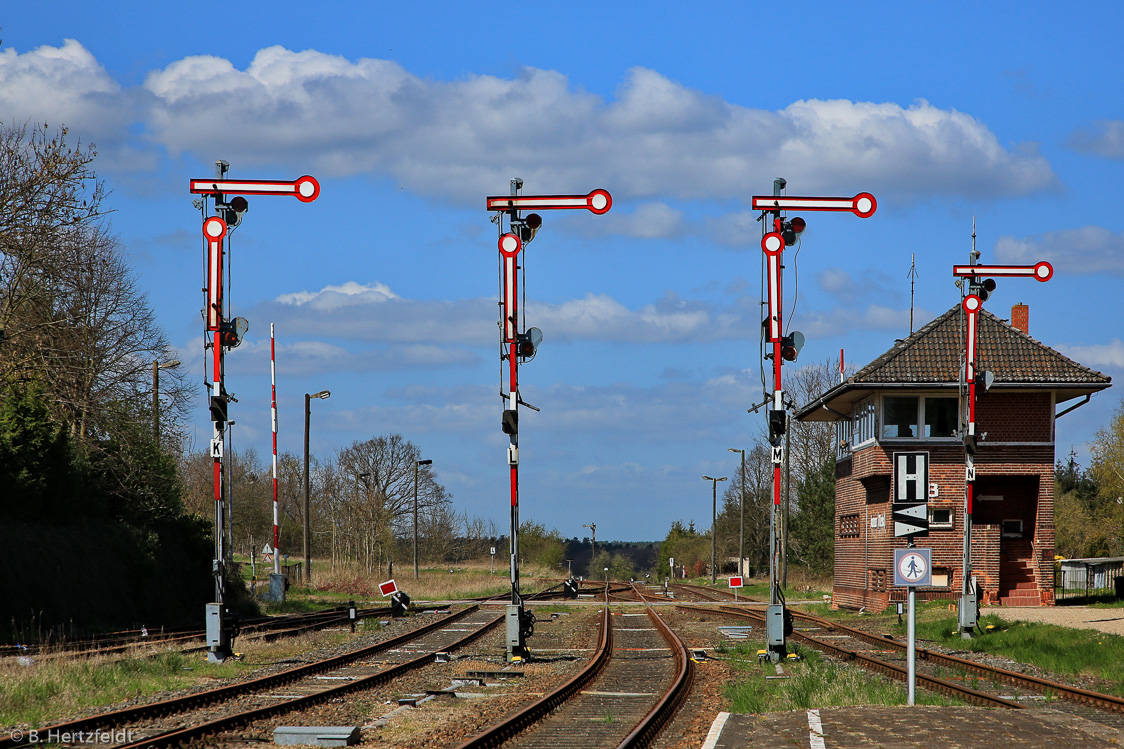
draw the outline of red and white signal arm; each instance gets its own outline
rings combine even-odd
[[[954,276],[963,277],[986,276],[1011,277],[1030,277],[1041,282],[1049,281],[1053,274],[1053,268],[1049,262],[1042,261],[1033,265],[954,265],[953,272]]]
[[[208,308],[206,312],[207,326],[208,330],[215,331],[220,329],[222,318],[223,239],[228,231],[228,227],[224,220],[218,217],[209,217],[203,223],[203,235],[207,244],[208,279],[207,280]]]
[[[786,196],[753,196],[751,200],[752,209],[766,211],[789,210],[816,211],[840,211],[851,212],[862,219],[872,216],[877,208],[877,202],[872,194],[863,192],[851,197],[808,197]]]
[[[743,576],[733,576],[729,578],[729,588],[743,588]]]
[[[196,194],[207,194],[224,193],[246,195],[290,195],[303,202],[312,202],[318,197],[320,190],[319,182],[312,176],[305,175],[291,181],[277,180],[234,180],[212,179],[194,179],[190,181],[190,192]]]
[[[603,189],[596,189],[585,195],[501,196],[487,196],[487,211],[526,210],[587,209],[595,214],[603,214],[609,211],[612,205],[611,193]]]
[[[398,589],[394,580],[390,580],[379,584],[379,589],[382,596],[384,597],[392,595],[398,592]]]

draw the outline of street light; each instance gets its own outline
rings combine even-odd
[[[327,389],[313,394],[305,393],[305,419],[304,442],[304,527],[303,538],[306,585],[311,586],[311,561],[310,557],[311,543],[310,518],[309,446],[310,406],[311,399],[327,399],[332,394]]]
[[[709,476],[703,475],[702,479],[712,481],[712,526],[711,530],[712,542],[712,558],[711,562],[712,578],[712,585],[716,583],[716,484],[720,481],[726,481],[727,477],[714,478]]]
[[[744,559],[744,510],[746,477],[745,472],[745,449],[728,448],[728,451],[733,452],[740,453],[741,457],[740,489],[739,512],[739,555],[738,576],[743,575]]]
[[[159,370],[179,367],[181,363],[178,359],[166,362],[160,362],[157,360],[153,360],[152,365],[153,418],[154,440],[158,449],[160,441],[159,428],[160,414],[159,393]]]
[[[413,507],[413,554],[414,574],[415,580],[419,579],[418,550],[418,488],[419,466],[426,465],[430,465],[434,462],[430,459],[423,460],[415,460],[414,504]]]

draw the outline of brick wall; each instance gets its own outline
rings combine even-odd
[[[919,546],[932,548],[933,568],[950,572],[948,588],[919,588],[919,598],[957,598],[962,587],[965,465],[963,446],[958,442],[896,441],[861,448],[837,465],[834,607],[882,611],[902,592],[893,587],[893,549],[906,547],[907,540],[894,538],[889,496],[893,451],[927,450],[930,455],[930,482],[938,485],[938,496],[930,499],[930,507],[951,509],[953,524],[951,529],[931,529],[928,537],[916,540]],[[1004,581],[1000,580],[1001,524],[1004,519],[1022,519],[1025,537],[1032,539],[1032,562],[1038,587],[1051,601],[1055,534],[1053,519],[1053,398],[1046,392],[1005,393],[993,391],[980,398],[977,409],[978,428],[989,435],[980,443],[976,458],[977,479],[975,496],[1004,496],[1003,501],[977,501],[973,516],[972,567],[982,589],[997,593]]]

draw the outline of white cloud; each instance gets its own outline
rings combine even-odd
[[[597,228],[605,233],[629,236],[647,239],[676,238],[682,236],[689,228],[685,222],[683,212],[664,203],[657,202],[640,204],[632,213],[612,211],[599,220]]]
[[[1068,141],[1070,147],[1077,151],[1091,153],[1105,158],[1118,160],[1124,158],[1124,120],[1101,120],[1094,123],[1091,127],[1078,129],[1072,133]]]
[[[1044,157],[1019,148],[1007,150],[986,126],[971,116],[918,101],[907,107],[894,103],[800,100],[779,111],[749,109],[680,85],[652,69],[633,68],[612,101],[577,90],[558,72],[526,68],[514,79],[478,75],[447,82],[419,78],[392,61],[365,59],[354,61],[310,50],[300,53],[274,46],[260,51],[244,72],[218,57],[189,57],[150,74],[145,85],[157,102],[149,118],[151,135],[173,153],[230,153],[244,164],[273,164],[281,151],[327,174],[388,173],[415,191],[474,202],[518,172],[535,191],[554,192],[603,186],[628,199],[745,200],[745,174],[784,172],[794,187],[815,193],[853,186],[913,196],[936,193],[981,196],[1024,194],[1052,187],[1056,178]]]
[[[1076,346],[1060,345],[1056,347],[1064,355],[1091,368],[1104,368],[1120,370],[1124,370],[1124,342],[1117,338],[1106,344],[1096,344],[1084,346]]]
[[[1124,274],[1124,233],[1090,225],[1081,228],[1049,232],[1021,239],[1009,236],[1000,237],[995,246],[995,257],[1000,263],[1023,264],[1033,264],[1044,260],[1050,262],[1056,270],[1074,274],[1089,274],[1106,273],[1114,275]]]
[[[130,143],[128,129],[141,113],[141,100],[147,98],[142,91],[124,91],[84,46],[74,39],[66,39],[61,47],[45,45],[21,54],[10,48],[0,52],[0,123],[17,126],[26,122],[44,124],[52,128],[64,126],[70,127],[72,140],[96,144],[99,157],[99,168],[130,170],[148,170],[155,165],[154,155],[138,150],[138,144]]]
[[[614,230],[641,236],[677,236],[684,221],[667,200],[746,201],[746,174],[784,174],[797,194],[828,194],[861,189],[911,200],[934,195],[985,197],[1020,195],[1053,188],[1057,180],[1048,162],[1029,146],[1004,146],[985,124],[967,114],[918,101],[909,104],[803,99],[777,111],[740,106],[680,84],[649,68],[633,68],[609,100],[583,91],[560,72],[527,68],[512,78],[476,74],[450,81],[421,78],[391,60],[345,58],[312,50],[292,51],[276,45],[258,51],[244,71],[218,56],[189,56],[149,73],[142,87],[122,88],[80,43],[69,39],[60,47],[45,46],[22,54],[6,49],[0,56],[0,118],[17,123],[29,118],[70,124],[117,153],[112,168],[134,168],[155,158],[151,145],[163,146],[173,158],[189,152],[205,163],[218,151],[246,167],[299,168],[325,176],[388,175],[414,191],[474,204],[518,172],[535,192],[569,192],[606,186],[620,199],[657,201],[620,221]],[[719,240],[739,245],[744,241],[722,225],[741,220],[735,215],[712,228]]]

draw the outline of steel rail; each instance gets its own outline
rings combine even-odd
[[[135,742],[119,745],[114,749],[159,749],[179,746],[222,731],[240,727],[255,721],[307,707],[356,691],[370,688],[391,680],[402,674],[434,662],[435,650],[371,675],[350,682],[327,688],[319,692],[290,699],[276,704],[253,709],[200,724],[152,736]],[[503,620],[504,616],[500,615],[473,632],[448,645],[441,646],[440,650],[447,651],[455,650],[474,641]],[[447,623],[448,617],[442,623]]]
[[[650,604],[645,603],[649,617],[655,625],[674,654],[676,672],[670,686],[658,703],[651,710],[618,745],[618,749],[632,749],[649,746],[659,733],[674,716],[689,692],[693,679],[693,666],[684,643],[656,613]],[[631,584],[634,592],[643,600],[644,595],[637,590],[635,584]]]
[[[293,668],[279,673],[202,692],[78,719],[45,727],[37,730],[47,733],[74,733],[193,709],[255,691],[272,688],[298,679],[347,664],[383,650],[395,648],[431,631],[458,620],[479,609],[475,604],[461,612],[436,620],[420,628],[388,640],[349,653]],[[22,746],[23,742],[10,735],[0,738],[0,749]]]
[[[598,649],[593,659],[582,671],[567,681],[557,689],[463,742],[455,749],[490,749],[500,746],[540,720],[572,697],[598,675],[610,659],[613,643],[612,625],[609,606],[607,604],[603,613]]]

